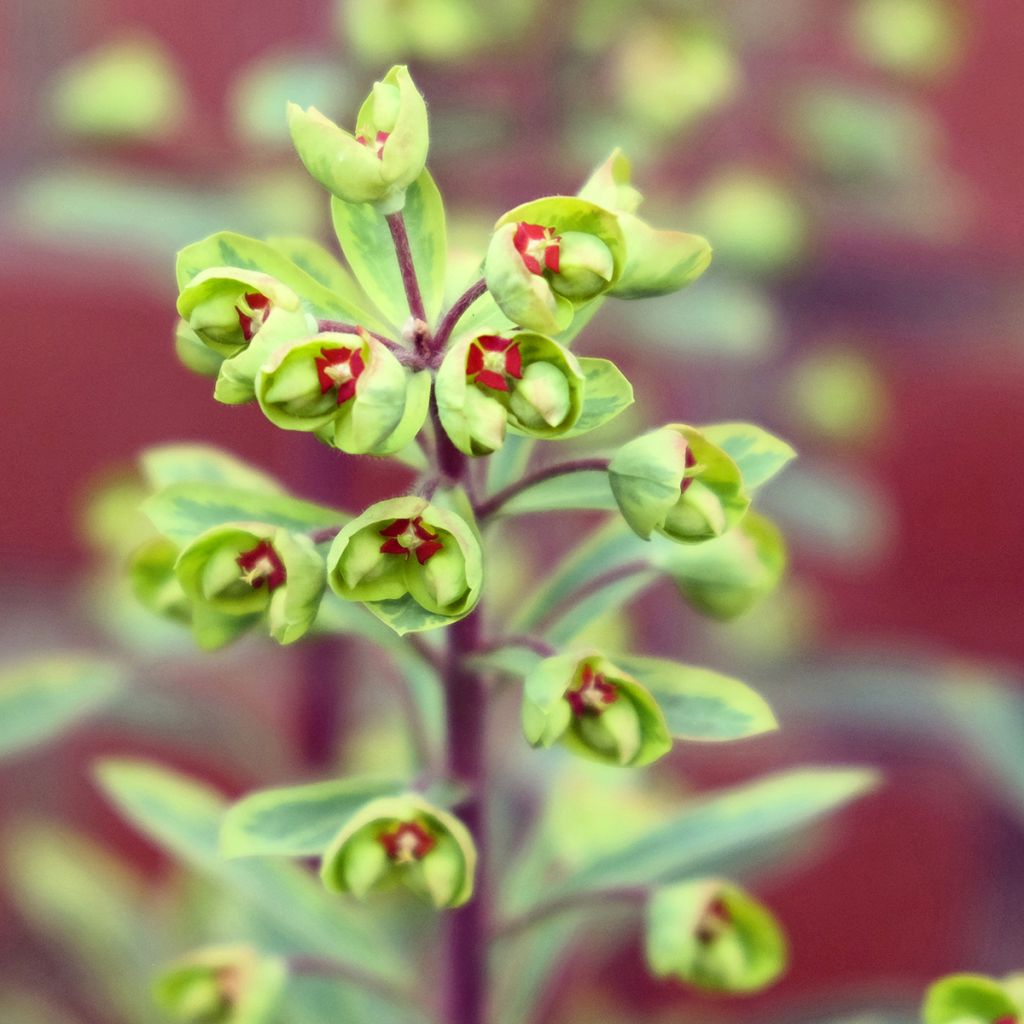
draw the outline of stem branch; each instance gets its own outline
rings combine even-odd
[[[463,295],[459,297],[445,315],[441,322],[435,335],[431,350],[432,354],[437,355],[443,351],[457,323],[473,303],[487,291],[487,286],[485,280],[481,279],[471,286]]]
[[[478,517],[482,520],[492,516],[514,497],[536,485],[559,476],[577,472],[590,471],[607,471],[610,460],[603,458],[591,458],[572,461],[543,468],[525,476],[514,483],[499,491],[480,505],[477,510]]]
[[[292,974],[336,978],[346,983],[373,993],[393,1003],[407,1006],[423,1001],[413,989],[394,983],[348,964],[327,958],[308,955],[296,955],[287,958],[288,968]]]
[[[385,216],[393,240],[403,283],[411,315],[417,320],[426,323],[426,313],[416,273],[403,214],[399,212]]]

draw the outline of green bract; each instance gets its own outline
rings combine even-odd
[[[443,626],[466,616],[478,601],[483,580],[482,553],[476,533],[459,515],[431,504],[425,499],[413,496],[386,500],[372,506],[338,532],[328,555],[328,583],[341,598],[364,602],[370,611],[400,634]]]
[[[522,712],[523,727],[526,738],[533,747],[549,747],[559,742],[573,752],[608,764],[636,766],[650,763],[669,751],[672,741],[664,715],[647,689],[604,657],[597,655],[564,654],[544,659],[526,676]]]
[[[175,351],[181,363],[194,372],[204,376],[216,377],[224,360],[224,356],[206,345],[185,320],[179,320],[175,329]]]
[[[222,356],[229,358],[244,350],[259,333],[273,312],[292,314],[297,330],[309,330],[310,322],[302,311],[299,296],[291,289],[269,274],[237,267],[215,266],[196,273],[181,289],[177,305],[179,314],[199,339]]]
[[[660,976],[673,976],[699,989],[738,993],[756,992],[774,982],[785,970],[788,958],[787,940],[770,911],[737,886],[720,880],[699,880],[658,890],[651,898],[648,909],[647,956],[651,971]]]
[[[383,797],[369,802],[346,823],[323,856],[320,876],[328,890],[352,894],[361,900],[372,893],[403,887],[428,898],[435,907],[457,907],[468,901],[472,895],[476,860],[476,850],[470,833],[456,817],[431,804],[420,795],[412,793],[394,797]]]
[[[609,480],[618,505],[629,526],[642,538],[649,539],[654,530],[679,542],[697,542],[720,536],[741,521],[750,504],[739,469],[731,458],[696,429],[680,424],[671,424],[626,443],[613,457],[609,466]]]
[[[191,606],[174,571],[179,552],[178,546],[168,539],[160,537],[148,541],[133,553],[129,566],[129,575],[135,595],[146,608],[164,617],[184,623],[191,621]]]
[[[305,634],[314,621],[325,585],[324,563],[308,536],[257,523],[231,523],[209,529],[185,546],[176,562],[175,571],[184,593],[193,604],[193,624],[200,644],[217,647],[219,637],[212,627],[209,635],[204,635],[204,625],[209,622],[211,613],[220,628],[229,619],[238,633],[266,613],[270,635],[281,644],[292,643]]]
[[[269,420],[283,429],[314,432],[333,446],[352,454],[375,453],[400,448],[410,441],[425,420],[429,395],[429,374],[411,375],[382,343],[364,332],[357,334],[321,333],[310,339],[298,340],[276,349],[262,365],[255,382],[256,397]],[[402,423],[401,436],[394,436]]]
[[[583,405],[585,376],[579,363],[569,351],[542,334],[523,332],[506,335],[479,334],[466,337],[452,345],[435,379],[437,403],[442,425],[454,444],[466,454],[479,455],[493,452],[503,445],[507,428],[529,436],[549,438],[565,435],[579,419]]]
[[[631,169],[629,159],[617,148],[583,186],[579,195],[616,213],[625,243],[627,256],[620,278],[608,292],[612,296],[628,299],[644,298],[667,294],[682,289],[700,277],[710,264],[712,251],[708,242],[703,236],[681,232],[656,230],[634,214],[643,197],[630,183]]]
[[[399,211],[404,204],[404,192],[419,176],[425,166],[429,143],[426,107],[405,66],[395,66],[377,83],[359,110],[355,134],[347,133],[313,107],[305,111],[293,103],[288,106],[289,129],[298,155],[313,178],[341,200],[354,203],[371,202],[386,212]]]
[[[547,197],[519,206],[499,218],[487,252],[485,267],[486,286],[503,313],[520,326],[547,334],[558,334],[571,323],[575,309],[610,289],[620,279],[626,259],[626,245],[615,214],[585,200],[572,197]]]
[[[157,981],[154,993],[157,1003],[173,1020],[189,1024],[272,1024],[286,979],[286,968],[281,960],[261,956],[249,945],[211,947],[195,951],[168,968]]]
[[[1024,1017],[1024,1005],[1014,998],[1013,978],[1002,981],[983,975],[965,973],[948,976],[934,983],[928,990],[922,1008],[922,1016],[925,1024],[1015,1024]]]

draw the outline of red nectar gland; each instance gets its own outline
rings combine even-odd
[[[466,373],[468,379],[472,382],[493,390],[508,392],[510,388],[508,378],[522,379],[522,358],[518,342],[498,336],[484,335],[476,338],[469,347],[467,358]]]
[[[579,685],[568,691],[565,695],[574,715],[578,717],[600,715],[607,706],[615,702],[619,695],[615,685],[608,682],[602,674],[594,672],[590,665],[585,665]]]
[[[252,340],[259,329],[265,322],[269,316],[272,308],[269,298],[261,293],[256,292],[252,293],[245,293],[235,308],[244,339],[248,342]]]
[[[384,147],[390,133],[382,131],[377,131],[375,138],[374,147],[375,153],[378,159],[382,160]],[[363,135],[356,135],[356,141],[362,145],[368,147],[370,146],[369,140]]]
[[[697,465],[696,459],[691,448],[687,444],[684,466],[685,466],[684,473]],[[684,475],[680,485],[680,493],[684,494],[690,486],[693,481],[694,477]]]
[[[406,864],[420,860],[436,846],[436,840],[424,827],[414,822],[399,823],[396,828],[382,834],[378,837],[386,852],[389,859],[396,864]]]
[[[439,539],[439,534],[431,532],[423,524],[420,516],[410,519],[397,519],[389,526],[379,531],[380,536],[387,538],[380,548],[381,553],[406,556],[413,552],[421,566],[439,551],[443,550],[443,544]]]
[[[360,350],[343,348],[331,349],[322,348],[320,356],[315,361],[322,394],[325,394],[333,388],[337,388],[337,401],[339,406],[356,395],[356,382],[366,367]]]
[[[709,904],[698,922],[695,932],[695,938],[702,945],[707,945],[724,932],[732,923],[732,916],[722,899],[716,898]]]
[[[235,559],[242,571],[242,579],[254,589],[258,589],[265,584],[269,593],[286,582],[287,576],[285,566],[270,542],[263,540],[254,548],[241,554]]]
[[[545,268],[553,273],[559,273],[561,236],[556,235],[553,228],[519,222],[514,237],[514,244],[528,270],[535,275],[541,275]]]

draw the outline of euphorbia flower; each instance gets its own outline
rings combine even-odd
[[[361,330],[357,334],[325,333],[281,345],[262,365],[255,382],[256,396],[266,417],[283,429],[313,432],[333,446],[353,454],[371,453],[381,454],[401,448],[410,441],[426,418],[430,383],[428,373],[411,374],[380,341]]]
[[[271,543],[264,538],[253,548],[237,556],[236,562],[242,571],[242,579],[254,589],[258,589],[265,584],[267,591],[271,593],[286,582],[287,576],[285,566]]]
[[[486,454],[502,446],[507,428],[535,437],[558,437],[573,428],[582,408],[584,376],[578,362],[570,352],[543,335],[521,332],[508,337],[486,334],[464,337],[452,345],[436,377],[437,405],[442,424],[454,444],[466,454]]]
[[[403,208],[406,189],[420,176],[425,166],[429,142],[426,107],[405,66],[395,66],[374,88],[358,112],[355,134],[345,131],[313,107],[306,110],[289,103],[288,118],[293,143],[308,172],[337,198],[350,203],[373,202],[383,213],[392,213]]]
[[[544,659],[526,677],[522,713],[524,733],[534,747],[548,747],[559,742],[575,753],[609,764],[637,766],[649,763],[664,755],[671,747],[672,741],[665,718],[653,697],[638,681],[601,656],[566,654]]]
[[[713,444],[697,429],[681,424],[671,424],[626,443],[613,457],[609,466],[609,482],[624,518],[638,535],[647,540],[654,531],[681,542],[698,542],[720,536],[741,521],[750,504],[740,471],[725,451]]]
[[[418,794],[411,793],[395,797],[383,797],[369,802],[345,824],[322,858],[321,877],[328,890],[364,898],[373,893],[403,888],[428,898],[435,907],[458,907],[472,896],[476,855],[472,838],[462,823],[448,812],[431,804]]]
[[[561,239],[552,228],[519,222],[516,226],[513,242],[516,249],[520,254],[527,269],[535,275],[541,275],[545,268],[556,274],[559,272]]]
[[[362,601],[375,614],[399,633],[442,626],[468,614],[477,602],[482,584],[482,554],[476,534],[462,518],[419,497],[403,497],[374,504],[339,532],[328,554],[328,580],[333,590],[345,599]]]

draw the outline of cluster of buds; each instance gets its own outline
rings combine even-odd
[[[372,893],[403,888],[426,898],[436,907],[458,907],[470,899],[473,889],[476,853],[470,833],[457,818],[417,794],[407,794],[395,797],[383,797],[369,802],[345,824],[322,857],[321,878],[330,891],[351,894],[361,900]]]
[[[575,753],[605,763],[624,766],[640,766],[656,760],[671,749],[672,739],[663,714],[654,698],[642,684],[600,655],[563,654],[544,659],[528,675],[525,682],[522,711],[523,729],[528,742],[535,747],[549,747],[558,742]]]

